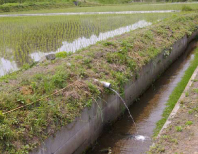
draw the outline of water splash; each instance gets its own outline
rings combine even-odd
[[[144,136],[140,135],[136,135],[135,138],[137,140],[143,141],[147,138]]]
[[[111,90],[120,98],[127,110],[131,119],[132,119],[132,121],[134,124],[136,132],[138,134],[137,127],[133,117],[132,116],[132,115],[127,105],[126,104],[126,103],[123,98],[122,98],[118,92],[111,88],[108,88]],[[146,140],[147,137],[148,139],[148,137],[141,135],[135,135],[135,137],[134,135],[135,140],[142,141],[142,142]]]
[[[116,95],[120,98],[127,110],[131,119],[132,119],[132,121],[134,124],[136,131],[137,135],[138,134],[137,127],[135,122],[128,107],[123,99],[118,92],[111,88],[108,89],[112,90],[115,94],[118,94]]]

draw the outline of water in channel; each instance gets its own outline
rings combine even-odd
[[[127,105],[126,104],[126,103],[123,98],[122,98],[118,92],[111,88],[110,89],[120,98],[128,112],[129,115],[132,121],[136,131],[136,135],[133,135],[134,139],[143,141],[147,138],[145,136],[141,135],[138,134],[137,127],[132,115],[131,114],[131,113]]]
[[[154,84],[129,108],[130,112],[132,115],[136,124],[137,130],[139,134],[146,136],[146,140],[136,140],[135,136],[136,134],[136,130],[127,111],[122,115],[119,120],[105,130],[103,134],[92,147],[86,154],[100,154],[104,153],[121,154],[137,154],[146,153],[152,143],[152,139],[153,131],[156,126],[156,122],[161,119],[161,116],[165,107],[165,105],[170,95],[177,84],[181,79],[184,74],[185,70],[189,67],[190,61],[194,58],[193,49],[197,46],[197,42],[192,42],[189,46],[185,53],[168,68]]]

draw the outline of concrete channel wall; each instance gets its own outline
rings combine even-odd
[[[75,122],[73,122],[64,127],[59,131],[58,131],[54,137],[50,137],[46,140],[44,142],[39,148],[34,150],[31,154],[80,154],[100,136],[105,125],[110,122],[114,121],[120,115],[124,108],[123,104],[119,98],[115,95],[108,95],[99,100],[95,104],[94,102],[90,109],[86,108],[83,111],[80,117],[76,118]],[[164,72],[168,68],[170,64],[174,61],[186,50],[187,46],[192,40],[194,38],[198,35],[198,30],[189,37],[185,36],[173,44],[171,52],[167,56],[167,51],[163,51],[151,61],[140,70],[139,74],[137,79],[133,79],[126,85],[124,89],[125,93],[125,99],[128,106],[132,104],[134,100],[144,92],[160,74]]]

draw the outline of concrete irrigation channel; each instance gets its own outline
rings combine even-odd
[[[194,50],[197,46],[197,41],[192,41],[189,45],[183,54],[172,64],[170,66],[140,97],[136,100],[134,104],[130,106],[130,111],[135,121],[137,128],[138,133],[145,136],[147,138],[143,141],[134,139],[134,134],[136,134],[136,131],[133,125],[127,111],[112,125],[106,128],[102,136],[97,140],[96,144],[92,146],[86,154],[100,154],[104,152],[110,152],[114,154],[121,154],[119,153],[129,154],[133,153],[134,154],[146,153],[152,144],[152,138],[153,132],[156,126],[156,124],[161,118],[161,116],[166,106],[166,101],[167,103],[169,97],[174,89],[180,81],[185,72],[189,66],[191,61],[194,59]]]
[[[110,122],[114,121],[120,116],[123,111],[123,105],[120,99],[115,95],[107,95],[102,99],[97,101],[97,103],[94,103],[90,109],[86,108],[83,111],[80,117],[73,122],[64,127],[58,132],[56,133],[55,137],[50,137],[46,140],[44,142],[39,148],[34,150],[31,154],[73,154],[71,153],[77,154],[81,153],[88,147],[95,142],[97,138],[101,135],[105,126]],[[125,94],[124,98],[128,106],[133,104],[134,100],[140,96],[153,82],[154,80],[158,78],[159,74],[163,73],[179,56],[186,51],[187,47],[192,40],[197,36],[198,30],[197,30],[189,36],[191,37],[184,36],[172,45],[172,49],[169,55],[167,56],[165,51],[163,51],[159,54],[151,61],[142,68],[139,73],[139,78],[135,78],[125,86],[124,90]]]
[[[92,149],[98,149],[94,144],[103,133],[107,125],[115,123],[125,111],[125,107],[129,111],[127,106],[132,105],[131,118],[127,125],[121,122],[120,126],[128,126],[121,131],[115,131],[111,137],[113,141],[114,134],[126,141],[119,140],[115,147],[120,147],[120,151],[129,153],[135,149],[130,147],[132,142],[138,140],[137,145],[146,148],[150,141],[150,135],[155,122],[157,113],[150,120],[152,124],[145,125],[141,127],[138,122],[138,115],[153,113],[140,110],[146,106],[144,102],[138,101],[141,95],[148,95],[144,92],[150,87],[154,89],[160,89],[163,82],[159,82],[158,86],[152,86],[155,80],[160,81],[159,77],[169,68],[174,70],[168,72],[177,72],[171,64],[180,57],[183,53],[187,54],[187,48],[192,41],[197,38],[198,30],[198,15],[194,12],[189,14],[174,16],[145,28],[129,32],[123,34],[97,43],[74,53],[70,53],[62,52],[67,55],[53,55],[58,57],[54,60],[47,60],[43,62],[34,64],[25,68],[7,75],[0,78],[0,117],[1,123],[0,132],[0,153],[11,154],[21,153],[40,154],[76,154],[84,153],[90,146],[94,145]],[[111,145],[107,146],[105,145],[98,148],[100,152],[111,152],[117,149]],[[184,71],[188,64],[188,59],[184,65],[177,64]],[[137,131],[133,132],[135,124],[132,122],[133,116],[137,125]],[[157,108],[155,99],[150,103],[152,107]],[[171,73],[164,76],[172,80]],[[193,60],[193,65],[197,57],[197,51]],[[174,88],[174,84],[171,84],[170,88]],[[167,96],[172,92],[168,90]],[[151,102],[145,97],[146,102]],[[144,104],[134,107],[140,103]],[[164,80],[164,84],[169,81]],[[127,114],[126,119],[129,120]],[[182,70],[180,74],[182,77]]]

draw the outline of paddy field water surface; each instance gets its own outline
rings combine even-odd
[[[16,70],[20,68],[25,64],[31,64],[32,62],[40,60],[42,56],[51,53],[56,53],[62,51],[70,52],[74,52],[85,47],[113,36],[122,34],[126,32],[147,26],[151,25],[153,23],[173,15],[173,13],[168,13],[164,14],[162,13],[156,14],[145,14],[111,15],[98,15],[68,16],[50,16],[28,17],[7,17],[0,18],[0,67],[0,76],[5,74]]]

